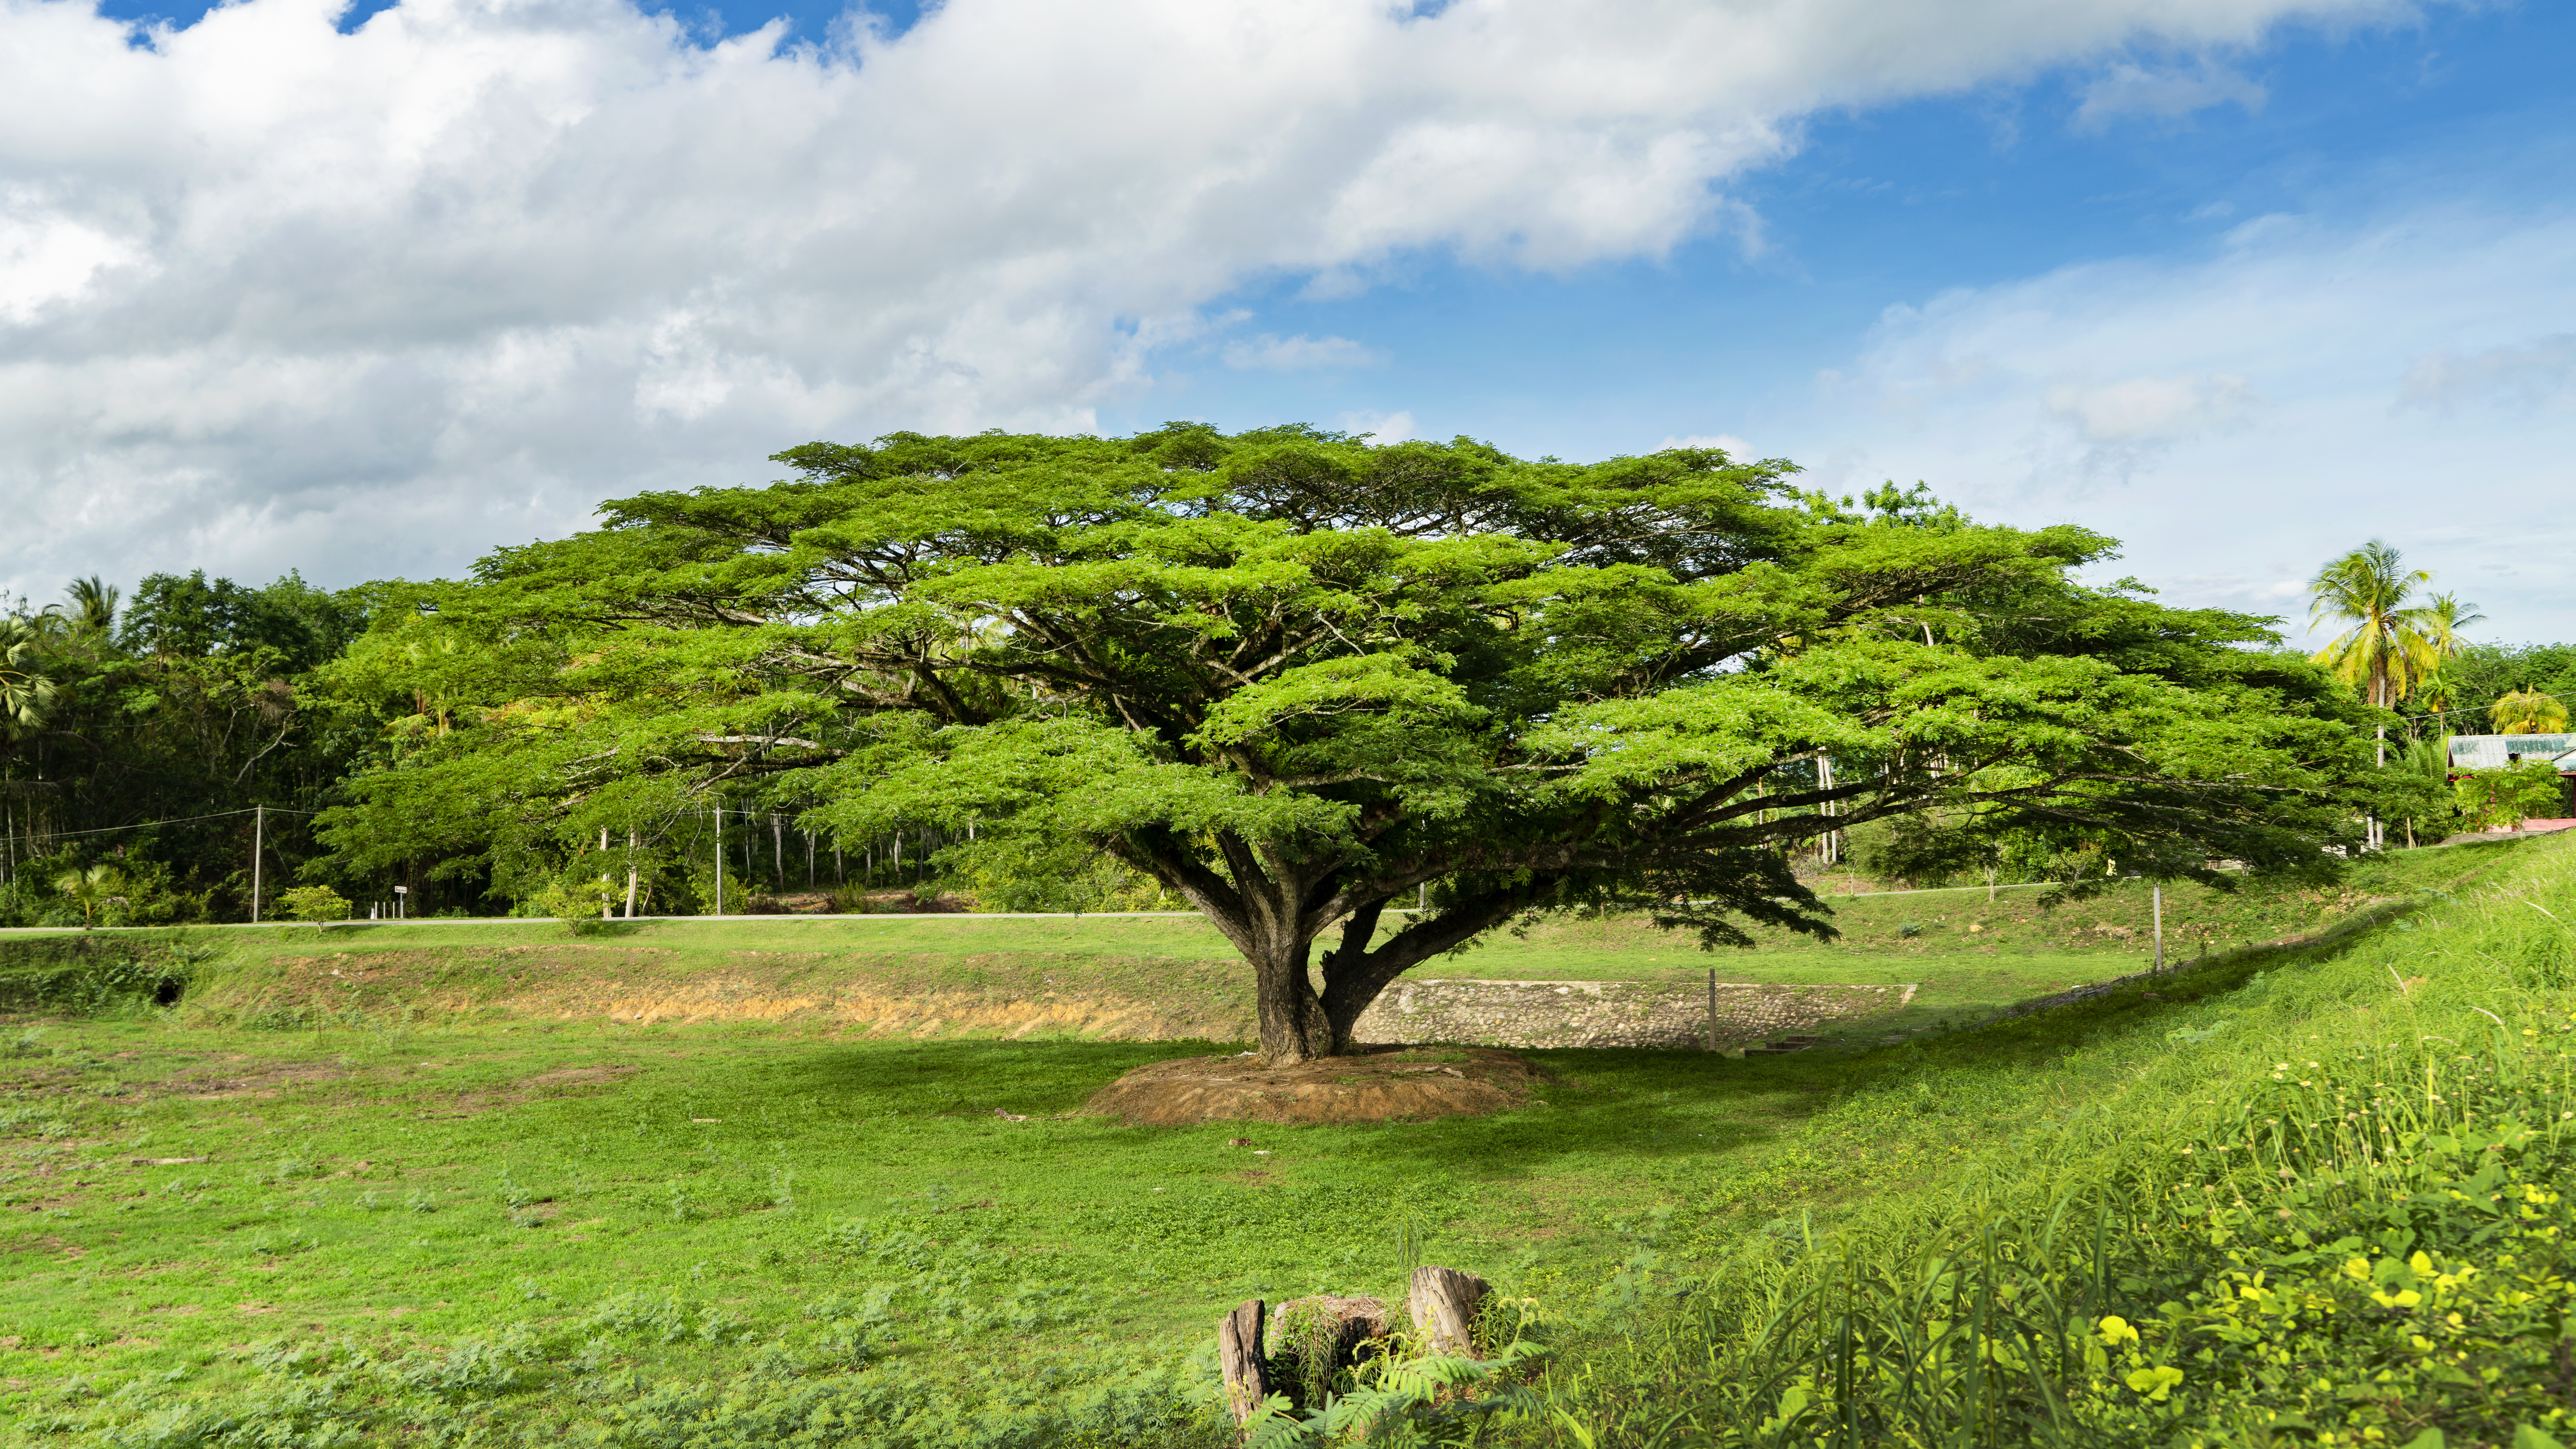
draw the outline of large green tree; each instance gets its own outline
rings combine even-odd
[[[1837,826],[1935,809],[1957,829],[2085,832],[2134,869],[2206,876],[2212,859],[2309,869],[2352,833],[2367,711],[2248,616],[2160,608],[2131,587],[2085,588],[2073,575],[2112,547],[2081,528],[1987,528],[1891,487],[1858,510],[1794,490],[1789,466],[1689,448],[1589,465],[1519,461],[1473,441],[1387,445],[1291,427],[1242,434],[1180,424],[1129,439],[893,436],[872,447],[813,444],[778,456],[797,476],[770,486],[646,494],[605,505],[601,530],[494,554],[470,583],[429,590],[336,667],[453,712],[324,829],[353,859],[470,850],[498,831],[569,853],[719,795],[799,804],[802,824],[852,840],[928,824],[973,852],[1107,852],[1202,910],[1250,964],[1267,1061],[1345,1052],[1359,1013],[1400,973],[1524,912],[1607,897],[1644,901],[1715,943],[1742,941],[1745,921],[1827,934],[1830,915],[1791,870],[1791,848]]]

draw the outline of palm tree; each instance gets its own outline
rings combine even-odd
[[[41,630],[25,617],[0,617],[0,755],[18,741],[34,734],[43,727],[57,696],[57,685],[43,670]]]
[[[2570,723],[2569,711],[2563,703],[2553,696],[2532,691],[2526,687],[2501,696],[2490,708],[2491,724],[2496,733],[2512,735],[2554,734],[2567,731]]]
[[[103,636],[112,629],[119,600],[119,589],[104,583],[100,577],[93,575],[86,578],[75,579],[65,590],[71,604],[69,622],[78,633]]]
[[[2372,541],[2323,567],[2310,584],[2312,626],[2343,626],[2344,631],[2313,657],[2363,693],[2373,706],[2389,710],[2440,662],[2433,636],[2441,626],[2435,606],[2408,604],[2417,586],[2431,580],[2429,571],[2404,569],[2399,552],[2379,539]],[[2384,769],[2387,762],[2386,726],[2378,726],[2377,763]],[[2371,849],[2380,844],[2380,826],[2374,818],[2368,825]]]
[[[95,926],[94,917],[97,907],[106,903],[124,883],[122,873],[113,866],[101,863],[83,870],[77,869],[63,873],[55,881],[56,890],[73,898],[83,911],[85,928]]]
[[[2454,658],[2466,647],[2461,632],[2487,620],[2476,604],[2460,602],[2454,593],[2432,594],[2428,608],[2433,624],[2430,637],[2440,659]]]
[[[2398,551],[2375,539],[2321,569],[2311,583],[2311,626],[2349,626],[2313,657],[2363,693],[2375,707],[2390,708],[2441,660],[2434,638],[2443,625],[2435,605],[2409,605],[2415,587],[2432,579],[2429,571],[2404,569]],[[2380,728],[2379,764],[2386,764],[2385,727]]]
[[[2431,626],[2428,632],[2435,663],[2415,681],[2414,693],[2436,725],[2436,738],[2446,741],[2452,732],[2443,721],[2456,704],[2460,687],[2450,665],[2465,649],[2462,631],[2487,619],[2475,604],[2462,604],[2454,594],[2433,594],[2430,605]]]

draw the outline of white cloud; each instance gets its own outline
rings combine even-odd
[[[1371,435],[1376,443],[1383,445],[1406,441],[1416,436],[1417,424],[1411,411],[1397,411],[1390,413],[1362,412],[1345,412],[1337,420],[1338,431],[1357,435]]]
[[[2113,63],[2087,85],[2072,122],[2078,130],[2100,129],[2118,118],[2141,116],[2170,120],[2219,105],[2234,104],[2249,112],[2259,110],[2266,99],[2265,88],[2227,68],[2204,59],[2188,69],[2177,66],[2155,67],[2124,61]]]
[[[679,23],[614,0],[408,0],[341,35],[340,0],[240,0],[143,44],[84,0],[0,0],[0,490],[14,512],[0,583],[48,595],[70,573],[204,564],[251,576],[302,563],[324,577],[451,570],[492,543],[573,527],[602,495],[765,476],[765,454],[818,435],[858,439],[886,429],[1087,428],[1099,404],[1152,386],[1154,350],[1207,331],[1200,309],[1257,277],[1357,287],[1411,250],[1440,248],[1495,266],[1554,269],[1661,254],[1695,232],[1754,233],[1722,183],[1789,150],[1799,118],[2127,52],[2206,53],[2255,42],[2281,20],[2379,13],[2381,0],[1744,0],[1607,0],[1579,7],[1464,0],[1421,18],[1374,0],[1207,4],[1189,0],[949,0],[895,39],[859,27],[844,48],[780,48],[777,30],[702,48]]]
[[[2049,389],[2044,399],[2049,413],[2073,424],[2085,441],[2097,444],[2156,445],[2182,441],[2209,430],[2239,424],[2259,401],[2243,377],[2222,373],[2207,376],[2187,372],[2171,377],[2138,377],[2095,387],[2065,382]]]
[[[2499,560],[2535,566],[2473,586],[2500,634],[2526,639],[2576,636],[2576,574],[2539,564],[2576,555],[2576,518],[2551,505],[2566,494],[2564,460],[2576,445],[2576,407],[2510,407],[2454,416],[2451,401],[2565,400],[2573,349],[2563,336],[2531,337],[2529,318],[2576,316],[2576,217],[2425,209],[2344,231],[2280,217],[2201,263],[2088,265],[1890,311],[1850,364],[1820,377],[1813,394],[1761,419],[1768,445],[1819,462],[1811,480],[1836,491],[1891,478],[1924,479],[1980,516],[2023,524],[2078,521],[2125,540],[2125,556],[2110,573],[2134,572],[2176,600],[2299,615],[2302,583],[2324,559],[2382,536],[2456,587]]]
[[[1750,444],[1741,438],[1730,434],[1668,436],[1657,446],[1659,450],[1683,448],[1722,450],[1734,459],[1751,461],[1759,457]]]
[[[1336,336],[1310,338],[1302,334],[1284,339],[1268,333],[1227,344],[1220,353],[1227,366],[1238,369],[1292,370],[1380,366],[1387,360],[1384,354],[1364,344]]]
[[[2553,404],[2564,408],[2576,402],[2576,334],[2549,335],[2521,344],[2493,347],[2465,356],[2455,349],[2439,349],[2413,359],[2400,392],[2400,403],[2446,408],[2464,401],[2484,401],[2527,408]]]

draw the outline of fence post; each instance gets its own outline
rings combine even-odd
[[[1707,1049],[1712,1052],[1718,1051],[1717,974],[1713,968],[1708,971],[1707,990]]]

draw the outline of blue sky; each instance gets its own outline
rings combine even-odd
[[[579,526],[591,501],[641,487],[758,480],[764,454],[809,437],[994,426],[1121,431],[1190,416],[1232,427],[1298,420],[1398,436],[1474,435],[1528,456],[1598,457],[1700,438],[1798,460],[1828,488],[1918,477],[1998,522],[2083,522],[2128,541],[2119,564],[2180,602],[2294,610],[2297,581],[2332,552],[2383,535],[2485,608],[2505,639],[2576,638],[2576,599],[2564,460],[2576,438],[2574,9],[2528,4],[1769,1],[1722,10],[1671,0],[1551,8],[1463,2],[1404,21],[1338,0],[1208,10],[1136,0],[1071,7],[977,0],[853,21],[828,7],[639,14],[614,0],[425,0],[334,14],[326,0],[251,0],[213,12],[23,0],[0,14],[37,96],[1,114],[1,359],[23,402],[0,410],[0,484],[40,501],[46,525],[0,545],[0,585],[46,596],[70,573],[201,566],[251,577],[454,573],[488,546]]]
[[[2515,7],[2476,16],[2436,10],[2409,24],[2331,32],[2302,26],[2230,65],[2261,92],[2254,104],[2219,102],[2177,116],[2127,115],[2083,125],[2076,118],[2093,73],[2061,70],[1944,97],[1824,114],[1806,123],[1800,151],[1730,188],[1761,219],[1758,251],[1733,234],[1696,239],[1671,255],[1546,276],[1467,266],[1435,255],[1409,259],[1385,286],[1335,301],[1301,301],[1298,276],[1235,294],[1266,331],[1344,335],[1385,352],[1385,368],[1309,381],[1310,392],[1275,377],[1192,375],[1195,407],[1232,423],[1409,406],[1433,433],[1464,427],[1520,451],[1586,455],[1636,448],[1645,433],[1742,431],[1815,371],[1840,364],[1886,308],[2110,258],[2208,258],[2237,223],[2274,213],[2354,226],[2443,204],[2546,207],[2568,199],[2576,167],[2576,8]],[[1154,409],[1140,405],[1114,425],[1151,423]]]

